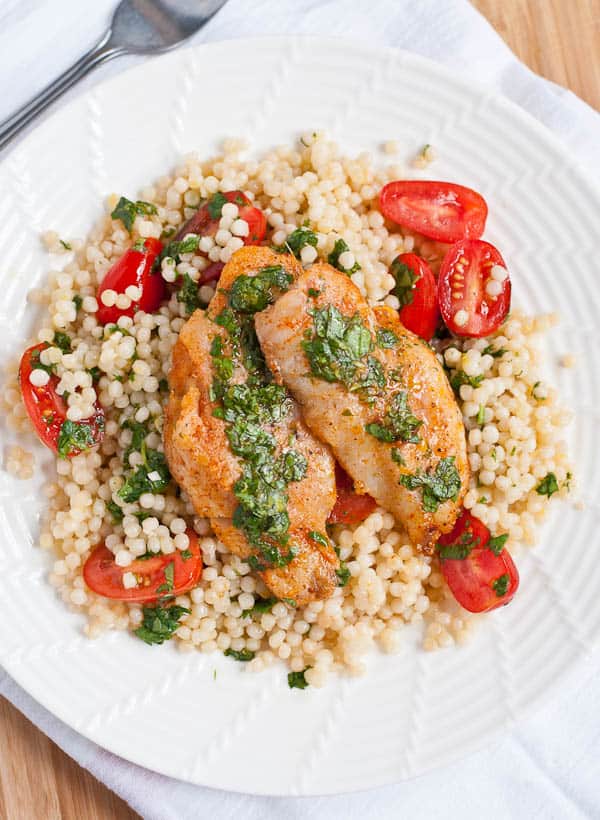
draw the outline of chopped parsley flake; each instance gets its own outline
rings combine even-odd
[[[61,331],[55,331],[53,339],[53,345],[59,348],[63,353],[67,353],[71,351],[71,338],[65,333]]]
[[[296,258],[300,258],[300,253],[303,247],[309,245],[316,248],[318,243],[318,238],[316,234],[306,226],[301,226],[293,231],[287,238],[284,244],[275,249],[279,252],[283,252],[290,251]]]
[[[124,515],[122,508],[118,505],[111,499],[106,503],[106,507],[112,517],[114,523],[117,524],[122,522]]]
[[[252,660],[255,656],[255,652],[247,649],[243,649],[238,651],[229,648],[223,652],[226,657],[231,657],[238,661],[243,662],[248,662]]]
[[[135,634],[141,639],[148,644],[161,644],[170,639],[178,627],[180,618],[185,614],[189,614],[190,610],[184,607],[174,605],[166,607],[159,604],[151,607],[149,606],[143,606],[143,621],[141,626],[135,630]]]
[[[549,498],[560,489],[558,483],[556,476],[553,472],[549,472],[539,484],[536,488],[536,492],[540,495],[545,495]]]
[[[477,424],[481,426],[485,424],[485,409],[484,405],[479,405],[479,407],[476,422],[477,420]]]
[[[365,430],[378,440],[389,443],[400,440],[413,443],[417,443],[420,439],[415,433],[423,423],[412,414],[408,405],[407,392],[401,391],[392,397],[387,407],[383,421],[370,423],[365,426]]]
[[[414,297],[414,291],[416,283],[420,277],[412,271],[410,267],[397,259],[392,262],[390,272],[395,280],[395,285],[392,292],[398,299],[401,307],[412,304]]]
[[[256,614],[263,614],[271,611],[273,607],[277,602],[277,598],[274,597],[270,598],[258,598],[255,602],[252,608],[242,611],[242,617],[246,618]]]
[[[490,550],[497,556],[501,553],[508,538],[508,534],[506,533],[495,537],[491,537],[487,545]]]
[[[433,473],[418,472],[413,475],[401,475],[399,483],[411,490],[422,487],[422,504],[424,511],[432,513],[436,512],[440,503],[449,500],[456,500],[461,487],[460,476],[454,464],[455,456],[440,459]]]
[[[229,201],[224,194],[220,192],[214,193],[205,205],[212,220],[216,220],[221,218],[223,206]]]
[[[351,251],[344,239],[340,238],[336,240],[333,249],[328,256],[328,263],[349,276],[361,269],[361,267],[356,260],[351,268],[344,268],[340,263],[339,259],[342,254]]]
[[[490,355],[494,358],[498,358],[503,356],[508,350],[504,348],[495,349],[491,343],[490,345],[486,346],[482,352],[482,355]]]
[[[510,580],[509,573],[505,573],[497,578],[492,584],[492,588],[496,593],[497,597],[502,597],[507,593]]]
[[[145,493],[162,493],[166,488],[170,480],[170,475],[164,454],[152,449],[147,449],[143,446],[142,453],[145,462],[128,476],[117,495],[127,503],[132,503],[138,500]]]
[[[81,296],[77,293],[73,298],[72,300],[75,306],[76,312],[77,310],[78,312],[82,305],[83,300]]]
[[[128,232],[130,233],[137,215],[149,215],[158,213],[155,205],[150,203],[139,200],[134,202],[125,197],[121,196],[115,208],[111,213],[111,218],[115,220],[120,219]]]
[[[167,593],[173,590],[174,582],[174,573],[175,565],[173,560],[164,568],[164,573],[165,581],[157,588],[156,592],[159,594]]]
[[[399,340],[395,333],[388,329],[381,328],[377,330],[376,337],[377,346],[384,349],[390,349],[395,347]]]
[[[306,679],[305,674],[310,667],[306,667],[303,671],[293,672],[288,673],[287,677],[288,683],[289,688],[305,689],[309,685]]]
[[[292,276],[279,265],[263,267],[255,276],[239,275],[232,286],[229,297],[230,304],[233,309],[242,313],[253,314],[263,310],[273,302],[273,288],[277,288],[283,291],[287,290],[292,281]]]
[[[72,245],[68,242],[62,239],[59,239],[60,243],[65,250],[70,251],[72,250]]]
[[[200,300],[198,283],[194,281],[188,273],[184,273],[182,279],[181,285],[177,293],[177,300],[181,303],[185,305],[187,315],[191,315],[194,311],[200,307]]]
[[[88,449],[94,445],[94,437],[92,427],[89,423],[74,422],[67,419],[62,423],[57,442],[57,452],[60,458],[64,458],[75,453],[82,452]]]
[[[309,538],[322,546],[326,547],[330,546],[328,540],[322,533],[315,531],[311,531],[307,534]]]
[[[484,375],[470,376],[463,371],[459,370],[451,377],[450,382],[452,389],[453,387],[454,392],[458,394],[461,386],[466,384],[474,388],[479,387],[484,379]]]

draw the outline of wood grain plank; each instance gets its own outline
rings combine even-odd
[[[486,17],[519,58],[537,73],[571,90],[595,108],[600,110],[600,0],[501,0],[471,0],[472,4]]]
[[[66,755],[5,700],[0,698],[0,819],[5,820],[135,820],[138,816],[130,808]],[[486,17],[517,55],[536,72],[572,90],[596,108],[600,108],[600,0],[472,0],[473,5]]]

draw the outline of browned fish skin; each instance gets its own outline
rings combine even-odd
[[[302,274],[292,288],[256,318],[256,331],[269,368],[288,388],[300,405],[304,419],[311,431],[332,448],[334,454],[362,491],[369,493],[404,525],[411,541],[425,552],[432,552],[439,535],[452,529],[460,509],[469,478],[465,433],[460,412],[446,377],[432,350],[400,323],[397,313],[386,307],[371,309],[349,278],[325,264],[316,264]],[[340,383],[330,383],[310,375],[310,366],[302,346],[306,331],[312,334],[312,319],[309,312],[332,304],[346,317],[358,315],[374,336],[378,327],[384,327],[394,332],[399,342],[391,349],[374,348],[373,355],[389,370],[400,370],[402,383],[382,390],[373,404],[368,404]],[[462,484],[457,499],[443,502],[434,514],[423,511],[421,489],[410,490],[398,483],[400,475],[435,469],[440,459],[453,456]],[[382,420],[387,399],[398,390],[406,390],[411,411],[423,424],[418,430],[419,442],[383,443],[365,431],[365,424]],[[403,467],[391,459],[392,446],[400,451],[405,463]],[[318,292],[317,298],[307,294]]]
[[[266,248],[243,248],[236,252],[223,271],[217,292],[206,312],[196,311],[182,329],[173,353],[172,369],[169,375],[170,394],[165,416],[164,439],[165,453],[173,476],[190,498],[197,513],[210,519],[214,531],[231,552],[245,558],[253,551],[244,534],[230,521],[238,504],[232,486],[242,473],[240,462],[230,449],[224,421],[213,416],[214,403],[209,394],[213,376],[210,348],[215,335],[220,335],[226,344],[227,332],[211,320],[227,305],[227,297],[220,289],[228,289],[240,274],[252,275],[265,266],[282,264],[295,277],[301,268],[293,257],[278,254]],[[335,501],[334,461],[328,447],[316,439],[306,427],[296,404],[291,399],[291,409],[285,420],[268,428],[280,446],[286,445],[291,435],[295,435],[294,448],[305,457],[308,465],[305,478],[287,485],[290,542],[299,550],[297,556],[285,567],[265,570],[261,575],[266,584],[277,597],[294,600],[299,606],[330,596],[337,583],[336,571],[339,562],[332,548],[322,546],[307,536],[310,531],[325,532],[326,521]],[[247,374],[242,366],[236,366],[231,382],[244,382]]]

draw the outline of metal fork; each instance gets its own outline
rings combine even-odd
[[[72,66],[0,125],[0,151],[24,128],[62,94],[93,69],[103,63],[121,55],[151,55],[165,52],[175,47],[195,33],[223,6],[226,0],[121,0],[113,15],[110,26],[98,43]]]

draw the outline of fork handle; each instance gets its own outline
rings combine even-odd
[[[0,150],[6,147],[19,133],[25,127],[61,95],[97,66],[125,52],[121,49],[111,45],[110,40],[111,33],[110,29],[93,48],[85,54],[74,64],[22,107],[15,112],[0,125]]]

